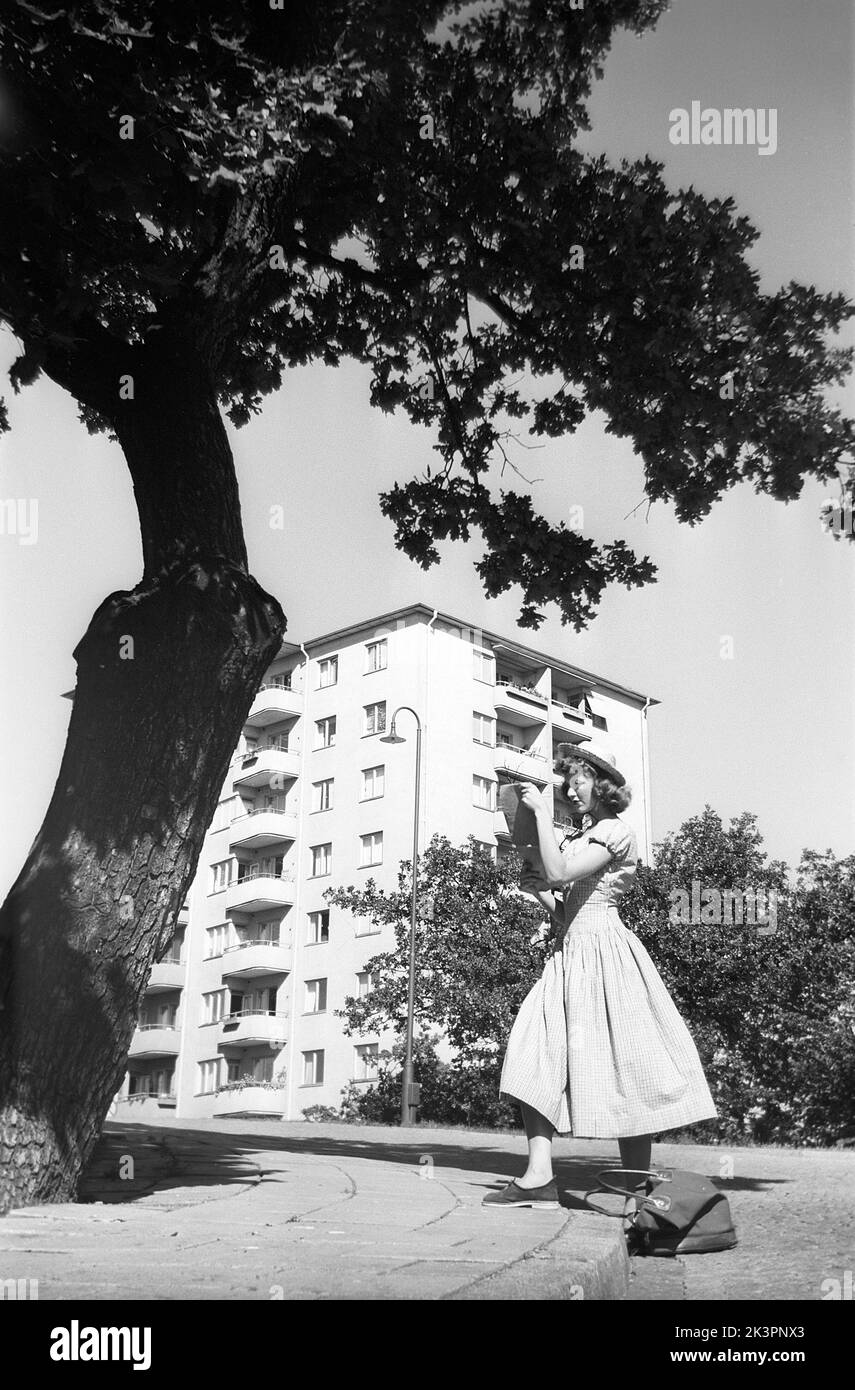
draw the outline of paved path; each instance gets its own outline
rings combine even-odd
[[[579,1206],[582,1193],[594,1186],[599,1169],[615,1165],[617,1145],[596,1141],[560,1141],[557,1147],[559,1183],[566,1205],[558,1212],[483,1210],[480,1198],[521,1170],[525,1148],[523,1136],[464,1131],[241,1121],[185,1121],[168,1118],[157,1124],[110,1124],[88,1175],[81,1203],[25,1209],[0,1220],[0,1279],[38,1279],[41,1299],[380,1299],[458,1300],[515,1299],[822,1299],[824,1280],[844,1277],[855,1265],[855,1153],[656,1145],[655,1161],[698,1170],[720,1179],[731,1200],[742,1244],[731,1252],[672,1260],[627,1260],[618,1222],[592,1215]]]
[[[728,1197],[740,1242],[734,1250],[672,1260],[633,1259],[630,1299],[820,1301],[829,1299],[837,1280],[842,1295],[848,1287],[850,1300],[855,1268],[855,1150],[827,1150],[669,1145],[661,1142],[654,1149],[656,1162],[695,1170],[714,1177]]]

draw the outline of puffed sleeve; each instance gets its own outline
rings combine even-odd
[[[634,834],[629,827],[616,818],[601,820],[587,835],[588,843],[604,846],[616,862],[634,862],[637,857]]]

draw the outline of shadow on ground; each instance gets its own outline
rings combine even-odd
[[[132,1202],[154,1191],[229,1186],[254,1183],[268,1174],[281,1174],[283,1169],[266,1170],[262,1159],[265,1152],[343,1160],[356,1159],[425,1167],[430,1163],[439,1178],[443,1168],[460,1170],[488,1178],[478,1185],[491,1189],[520,1174],[524,1159],[522,1146],[517,1153],[506,1152],[508,1140],[522,1137],[502,1134],[496,1144],[467,1142],[458,1144],[434,1137],[438,1131],[402,1131],[398,1140],[393,1130],[368,1127],[330,1136],[329,1132],[292,1134],[254,1131],[249,1121],[227,1132],[174,1126],[164,1128],[138,1124],[107,1124],[80,1186],[80,1202]],[[556,1154],[555,1168],[564,1207],[586,1210],[582,1195],[598,1187],[598,1173],[619,1166],[615,1142],[604,1140],[602,1149],[584,1157]],[[788,1180],[777,1178],[734,1178],[723,1181],[711,1173],[711,1179],[726,1192],[737,1190],[757,1191]],[[133,1183],[122,1180],[122,1164],[133,1158]]]

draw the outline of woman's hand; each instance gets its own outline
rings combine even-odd
[[[542,793],[537,786],[533,783],[526,782],[521,784],[522,788],[520,799],[521,803],[534,812],[543,811],[548,812],[549,809],[546,801]]]

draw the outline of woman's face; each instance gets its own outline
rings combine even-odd
[[[571,800],[571,805],[574,796],[582,814],[590,812],[594,801],[594,775],[589,769],[581,767],[568,775],[568,796]]]
[[[568,804],[570,813],[574,818],[583,815],[583,808],[575,791],[569,780],[565,780],[563,787],[563,794]]]

